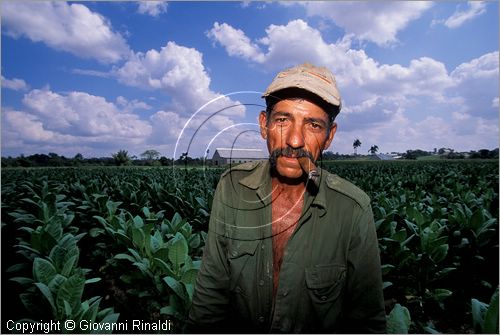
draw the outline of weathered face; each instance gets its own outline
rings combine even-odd
[[[265,112],[261,112],[259,120],[262,137],[267,140],[268,149],[271,155],[275,154],[276,159],[275,166],[277,172],[280,176],[292,179],[300,178],[304,173],[296,157],[303,151],[308,153],[315,162],[319,157],[322,151],[328,148],[334,136],[336,129],[335,122],[329,129],[329,119],[327,113],[321,108],[315,104],[306,100],[290,100],[286,99],[278,102],[271,113],[268,120]]]

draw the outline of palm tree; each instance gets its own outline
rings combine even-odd
[[[362,143],[361,143],[359,139],[355,139],[355,140],[353,144],[354,151],[354,155],[357,155],[357,148],[361,146]]]
[[[379,148],[377,145],[373,145],[368,151],[373,155],[375,155]]]

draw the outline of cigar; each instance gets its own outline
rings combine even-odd
[[[319,173],[318,169],[312,160],[308,157],[301,157],[297,159],[299,163],[304,172],[308,175],[308,180],[312,181],[316,187],[319,187]]]

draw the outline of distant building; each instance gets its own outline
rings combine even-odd
[[[392,155],[387,154],[383,154],[377,153],[378,154],[370,155],[369,157],[374,160],[392,160],[400,158],[400,157]]]
[[[217,148],[212,158],[213,165],[220,166],[228,164],[238,164],[253,161],[267,159],[269,155],[260,149],[226,148]]]

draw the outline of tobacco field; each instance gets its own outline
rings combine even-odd
[[[148,321],[171,320],[176,332],[181,332],[191,300],[207,231],[213,193],[223,169],[201,169],[173,167],[78,167],[61,168],[1,169],[2,300],[2,333],[10,332],[4,327],[6,319],[18,322],[61,320],[88,320],[104,323],[135,319]],[[325,162],[322,167],[356,184],[371,196],[380,247],[389,333],[498,333],[499,235],[498,227],[499,209],[499,161],[472,161]],[[77,327],[75,333],[88,332]]]

